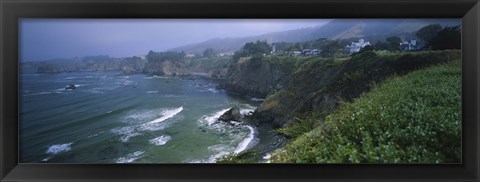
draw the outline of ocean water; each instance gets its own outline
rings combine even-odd
[[[216,89],[217,84],[209,80],[196,79],[192,80],[173,77],[152,76],[141,74],[124,76],[114,72],[79,72],[75,73],[45,74],[20,74],[19,113],[19,162],[24,163],[189,163],[211,163],[223,155],[234,152],[238,153],[254,146],[258,141],[255,128],[241,123],[216,121],[218,117],[234,105],[239,106],[244,114],[254,110],[258,102],[229,96],[224,91]],[[69,83],[77,86],[76,90],[64,90]]]

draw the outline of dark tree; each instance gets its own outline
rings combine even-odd
[[[203,57],[214,57],[215,56],[214,49],[212,48],[209,48],[205,49],[203,53]]]
[[[378,42],[374,44],[375,51],[376,50],[391,50],[391,46],[390,44],[385,42],[377,41]]]
[[[400,38],[397,36],[391,36],[393,37],[388,37],[386,38],[386,42],[390,44],[390,48],[389,50],[393,51],[400,50],[400,43],[402,42]]]
[[[461,33],[460,26],[456,26],[452,27],[447,27],[443,28],[440,32],[428,42],[428,46],[429,46],[434,50],[456,49],[461,49]]]
[[[247,53],[248,55],[259,54],[267,54],[271,52],[272,50],[272,49],[268,44],[266,41],[258,41],[256,42],[249,42],[245,44],[243,48]]]
[[[233,56],[233,59],[236,61],[240,59],[241,57],[245,57],[248,56],[247,50],[246,52],[244,49],[242,49],[235,51],[235,52]]]
[[[374,46],[370,45],[368,45],[360,49],[358,53],[362,53],[368,51],[373,51],[374,50]]]
[[[277,43],[272,43],[272,46],[275,46],[275,49],[278,50],[286,51],[288,47],[292,46],[293,44],[294,43],[286,42],[275,42]]]
[[[340,52],[344,50],[344,45],[342,44],[338,41],[333,41],[323,46],[322,49],[321,56],[324,57],[330,57],[334,56]]]
[[[420,39],[424,41],[424,42],[428,42],[434,37],[442,30],[442,26],[438,24],[430,24],[432,25],[428,25],[418,30],[415,35]]]

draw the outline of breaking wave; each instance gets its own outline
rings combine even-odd
[[[120,141],[124,142],[128,142],[131,137],[137,136],[141,134],[140,132],[143,131],[154,131],[158,130],[163,129],[164,126],[158,124],[168,119],[172,118],[182,111],[183,110],[183,106],[180,107],[175,109],[166,110],[161,113],[162,117],[158,118],[146,123],[138,125],[130,126],[119,128],[112,129],[112,132],[123,136],[120,137]]]
[[[163,136],[162,136],[149,140],[149,142],[153,144],[158,146],[159,145],[165,145],[171,138],[171,136],[165,135]]]
[[[49,146],[46,152],[46,154],[57,154],[62,152],[66,152],[71,150],[71,146],[73,143],[72,141],[71,143],[59,144],[57,144]]]
[[[136,151],[136,152],[128,154],[126,157],[121,157],[116,160],[116,163],[130,163],[140,158],[141,156],[144,152],[145,151]]]

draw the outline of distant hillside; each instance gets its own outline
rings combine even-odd
[[[300,42],[319,39],[320,38],[339,39],[364,38],[371,42],[375,42],[389,36],[396,35],[408,39],[413,37],[415,32],[424,26],[431,24],[440,24],[443,26],[450,26],[459,25],[460,21],[457,19],[402,19],[395,20],[387,19],[364,19],[360,20],[352,19],[338,19],[321,26],[278,32],[269,33],[256,36],[233,38],[221,38],[213,39],[203,42],[181,46],[170,50],[173,51],[184,51],[188,52],[201,53],[207,48],[212,48],[217,52],[233,51],[239,49],[247,42],[252,42],[258,40],[265,40],[270,43],[273,42]]]

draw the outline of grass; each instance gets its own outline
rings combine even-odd
[[[313,113],[312,115],[304,119],[303,119],[296,117],[294,118],[295,122],[295,124],[285,128],[280,128],[275,130],[276,132],[286,136],[290,138],[296,138],[302,135],[307,132],[311,131],[313,129],[318,125],[319,121],[319,114],[317,113]]]
[[[244,151],[237,154],[236,153],[232,153],[222,157],[216,161],[216,163],[225,164],[229,164],[248,163],[257,163],[259,159],[259,156],[255,150],[246,150],[248,151]]]
[[[284,149],[273,154],[271,160],[278,163],[290,162],[299,163],[455,163],[460,162],[461,156],[461,61],[452,61],[452,62],[415,71],[403,76],[392,76],[379,85],[374,85],[371,91],[350,103],[343,104],[339,110],[325,118],[324,122],[311,131],[300,136],[290,143],[286,145]]]

